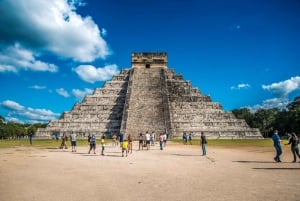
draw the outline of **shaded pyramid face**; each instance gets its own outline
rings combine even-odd
[[[39,129],[36,134],[39,137],[50,137],[55,131],[64,132],[69,135],[72,131],[77,133],[80,138],[92,133],[98,135],[105,135],[109,137],[113,134],[117,134],[121,132],[127,135],[131,133],[136,139],[139,133],[152,132],[158,134],[166,132],[170,137],[181,137],[183,132],[191,133],[195,137],[199,137],[201,132],[204,132],[208,138],[222,138],[226,139],[239,138],[263,138],[258,129],[250,128],[244,120],[236,119],[234,115],[230,112],[225,112],[219,103],[212,102],[210,97],[202,94],[197,88],[193,88],[190,82],[183,79],[183,77],[167,67],[167,53],[132,53],[132,65],[130,69],[122,70],[119,75],[113,76],[112,80],[105,83],[102,88],[96,88],[92,95],[86,96],[81,103],[75,104],[71,111],[63,113],[59,120],[52,120],[45,129]]]

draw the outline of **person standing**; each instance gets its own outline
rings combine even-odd
[[[164,144],[163,144],[165,148],[166,146],[168,137],[167,133],[164,133],[163,138]]]
[[[73,131],[70,137],[71,137],[71,140],[72,152],[76,152],[76,133],[74,132]]]
[[[139,142],[139,150],[142,148],[143,151],[143,135],[144,134],[140,133],[138,138]]]
[[[88,153],[89,155],[92,149],[94,152],[94,154],[96,154],[95,149],[96,151],[96,138],[94,134],[93,133],[91,137],[90,138],[90,142],[89,140],[90,146],[90,148]]]
[[[151,146],[154,146],[155,145],[156,135],[154,131],[152,131],[150,138],[151,142]]]
[[[276,155],[274,159],[277,162],[281,162],[280,157],[281,153],[282,155],[282,150],[280,142],[281,141],[277,130],[275,130],[273,135],[272,138],[276,152]]]
[[[202,131],[201,134],[201,138],[202,152],[203,154],[201,155],[205,156],[206,154],[206,148],[207,140],[205,135]]]
[[[297,155],[300,160],[299,147],[298,149],[299,139],[295,133],[292,133],[291,138],[290,136],[289,143],[285,145],[287,145],[291,144],[291,150],[293,154],[294,159],[295,160],[291,161],[295,163],[296,161],[296,157]]]
[[[188,138],[190,146],[191,144],[192,146],[192,132],[190,132]]]
[[[132,153],[133,141],[133,139],[130,133],[127,137],[128,145],[128,153]]]
[[[120,132],[119,135],[119,139],[120,145],[122,148],[122,144],[124,140],[124,134]]]
[[[183,137],[182,135],[183,143],[185,146],[187,142],[187,136],[186,132],[183,132]]]
[[[32,131],[29,135],[29,140],[31,146],[32,144],[33,135]]]
[[[127,140],[125,140],[123,141],[121,147],[122,145],[122,157],[124,157],[124,151],[126,154],[126,158],[128,155],[128,144]]]
[[[112,139],[112,143],[113,147],[116,147],[117,145],[117,135],[115,134],[113,134]]]
[[[160,150],[163,150],[164,138],[163,134],[161,133],[159,137]]]
[[[60,149],[65,149],[63,148],[67,149],[67,143],[66,145],[67,137],[65,133],[64,132],[61,138],[62,140],[61,144]]]
[[[104,156],[105,146],[105,136],[104,134],[101,138],[101,147],[102,145],[101,155]]]
[[[146,146],[148,151],[150,148],[150,142],[151,138],[149,132],[148,134],[148,130],[145,135],[146,141]]]

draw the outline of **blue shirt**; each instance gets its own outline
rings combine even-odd
[[[274,133],[272,137],[273,143],[274,141],[274,146],[279,145],[280,145],[280,138],[278,134]]]

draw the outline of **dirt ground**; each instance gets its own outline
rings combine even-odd
[[[231,149],[207,147],[207,156],[201,156],[200,146],[181,145],[169,143],[162,152],[157,144],[149,150],[137,151],[137,144],[134,144],[134,152],[126,157],[121,157],[121,149],[107,144],[105,157],[100,155],[100,146],[97,147],[97,154],[87,154],[88,147],[78,147],[76,153],[69,150],[22,147],[0,149],[0,201],[85,201],[161,201],[197,201],[201,200],[212,201],[233,201],[237,200],[258,201],[295,201],[300,200],[300,163],[292,163],[292,154],[286,145],[281,163],[273,162],[274,152],[273,147],[266,148],[252,147]]]

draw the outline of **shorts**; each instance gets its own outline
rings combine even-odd
[[[91,143],[90,146],[91,149],[96,149],[96,144],[95,143]]]
[[[71,141],[71,146],[76,146],[76,141]]]
[[[139,140],[139,144],[143,144],[143,140]]]
[[[102,151],[106,150],[105,149],[105,146],[102,146]]]
[[[146,140],[146,144],[150,144],[150,140]]]

